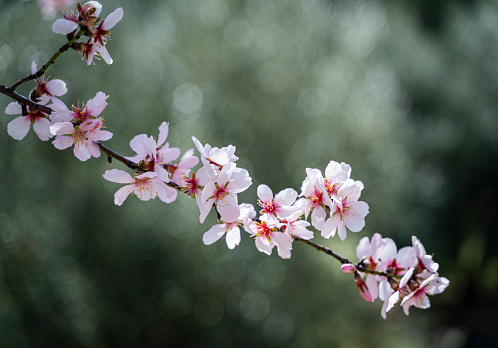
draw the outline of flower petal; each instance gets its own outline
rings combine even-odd
[[[212,226],[208,231],[203,234],[203,241],[205,245],[210,245],[219,240],[226,232],[226,224],[217,224],[213,226]]]
[[[103,29],[107,30],[112,28],[122,19],[124,12],[122,8],[120,7],[108,15],[104,21],[103,28]]]
[[[15,120],[10,121],[7,127],[7,131],[9,135],[13,138],[17,140],[21,140],[26,136],[29,131],[31,122],[30,121],[30,117],[28,116],[22,116],[14,119]]]
[[[50,129],[50,125],[51,127],[50,121],[46,118],[37,118],[34,123],[33,125],[33,129],[34,131],[38,136],[40,140],[45,141],[49,140],[50,138],[54,136],[51,132]]]
[[[123,183],[121,184],[128,183],[134,183],[135,181],[130,174],[122,170],[117,169],[113,169],[111,170],[106,170],[106,171],[103,175],[104,178],[109,181],[117,183]]]
[[[53,32],[61,34],[66,35],[76,30],[78,26],[79,25],[75,22],[65,19],[59,19],[54,22],[54,23],[52,27]]]

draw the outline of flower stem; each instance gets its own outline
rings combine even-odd
[[[334,258],[343,264],[349,263],[354,265],[358,271],[371,274],[383,276],[390,278],[401,278],[401,276],[393,274],[369,269],[360,264],[355,264],[348,260],[347,258],[343,257],[332,250],[324,246],[309,240],[304,239],[293,235],[294,240],[302,242],[311,246],[317,250],[321,251]]]
[[[42,76],[61,54],[68,50],[72,45],[74,43],[85,33],[85,29],[80,29],[78,33],[70,40],[65,44],[50,58],[48,62],[43,65],[36,73],[29,75],[19,80],[10,87],[10,90],[13,91],[18,87],[25,82],[36,79]]]

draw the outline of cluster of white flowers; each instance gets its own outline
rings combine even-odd
[[[365,218],[369,211],[368,204],[359,200],[364,186],[362,182],[351,178],[351,168],[348,164],[330,161],[323,174],[319,169],[307,168],[300,194],[292,188],[283,189],[275,195],[269,186],[262,184],[257,187],[258,204],[261,208],[259,218],[253,205],[239,202],[238,194],[248,189],[252,183],[248,170],[236,166],[235,145],[220,148],[204,145],[196,138],[191,137],[201,159],[194,155],[194,149],[186,150],[180,159],[181,150],[166,143],[170,126],[165,121],[160,125],[158,139],[143,133],[136,136],[129,142],[135,156],[123,157],[114,153],[99,142],[112,138],[112,133],[103,129],[103,119],[99,116],[107,106],[108,95],[100,91],[91,99],[70,109],[59,98],[67,93],[66,83],[57,79],[47,81],[43,76],[35,79],[36,87],[30,92],[29,103],[11,102],[4,111],[8,114],[22,114],[8,124],[8,134],[19,141],[25,137],[31,125],[40,139],[46,141],[55,135],[54,146],[61,150],[74,146],[74,154],[81,162],[101,155],[101,148],[109,156],[119,160],[134,170],[133,175],[118,169],[107,170],[102,176],[109,181],[124,184],[114,195],[115,204],[121,206],[132,192],[143,202],[157,197],[165,203],[175,202],[179,191],[195,199],[199,209],[199,219],[202,224],[214,207],[218,222],[203,234],[202,240],[207,246],[226,236],[227,247],[232,249],[241,243],[241,228],[252,236],[259,251],[270,256],[275,245],[280,258],[290,259],[294,239],[303,241],[323,251],[327,248],[310,241],[315,235],[308,227],[313,226],[325,238],[333,237],[337,234],[342,241],[347,237],[347,231],[360,232],[365,225]],[[354,279],[362,297],[369,302],[379,298],[384,302],[381,314],[385,318],[387,313],[399,300],[407,315],[410,306],[427,309],[430,305],[427,295],[442,293],[450,283],[447,279],[438,275],[438,266],[416,237],[412,237],[412,246],[398,249],[393,240],[375,233],[370,241],[367,236],[360,240],[357,248],[358,264],[352,264],[345,258],[333,256],[343,263],[342,268],[346,273],[354,274]],[[120,7],[99,23],[102,6],[97,1],[90,1],[82,5],[78,4],[76,11],[64,12],[64,19],[56,20],[52,31],[66,35],[69,41],[81,34],[90,37],[86,43],[73,42],[71,47],[84,55],[90,64],[96,52],[108,63],[113,63],[105,47],[110,30],[124,15]],[[38,75],[36,63],[32,62],[32,78]],[[31,102],[38,104],[38,108],[30,107]],[[200,161],[202,166],[193,171]]]
[[[362,237],[357,247],[357,256],[360,260],[356,267],[351,264],[345,264],[342,268],[347,273],[354,273],[359,292],[366,301],[373,301],[378,298],[384,302],[381,312],[382,317],[386,319],[386,313],[400,301],[406,315],[408,315],[410,306],[425,309],[430,307],[428,295],[434,295],[443,292],[449,284],[449,280],[437,273],[439,266],[426,251],[423,245],[417,237],[412,236],[412,246],[404,247],[398,250],[394,241],[390,238],[383,238],[379,233],[375,233],[370,241],[368,237]],[[359,272],[356,268],[364,270]]]

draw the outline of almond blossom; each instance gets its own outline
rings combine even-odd
[[[201,224],[204,221],[212,206],[215,205],[221,220],[228,222],[236,221],[240,214],[240,210],[238,204],[237,194],[246,190],[251,184],[252,180],[245,169],[236,168],[234,163],[230,162],[225,165],[217,176],[213,178],[205,185],[201,195],[200,220]]]
[[[426,279],[413,291],[404,297],[401,303],[405,314],[409,316],[409,310],[410,306],[414,306],[418,308],[425,309],[430,308],[430,303],[428,295],[434,295],[442,293],[449,285],[449,280],[444,277],[439,277],[437,273],[434,273]]]
[[[66,35],[71,33],[75,31],[80,25],[85,26],[91,31],[94,24],[97,20],[102,8],[102,6],[99,2],[95,1],[88,1],[83,6],[78,3],[77,6],[77,12],[73,11],[63,12],[64,19],[59,19],[55,21],[52,27],[53,32],[56,33]]]
[[[60,105],[62,102],[55,97],[61,96],[67,93],[66,83],[60,79],[46,80],[44,76],[34,79],[37,85],[30,94],[30,98],[33,100],[39,100],[40,103],[44,105],[51,101]],[[31,66],[31,70],[32,74],[36,74],[37,70],[37,65],[35,61],[33,61]]]
[[[92,156],[96,158],[100,157],[101,153],[97,141],[102,141],[109,140],[112,136],[112,132],[101,130],[102,124],[102,120],[96,120],[94,121],[88,121],[76,126],[70,122],[60,122],[56,123],[50,127],[50,130],[56,137],[53,143],[57,149],[62,150],[74,145],[74,154],[79,160],[84,161],[88,160]]]
[[[307,176],[302,185],[301,191],[303,192],[300,194],[306,198],[305,210],[305,218],[306,220],[311,211],[311,223],[316,229],[321,231],[323,228],[327,213],[326,209],[330,209],[333,204],[324,185],[324,179],[320,171],[321,170],[308,168],[306,170]]]
[[[13,138],[17,140],[22,140],[28,133],[31,125],[33,125],[33,129],[41,141],[48,141],[53,135],[50,131],[50,122],[48,119],[48,115],[41,111],[37,110],[32,110],[28,108],[27,115],[18,117],[9,122],[7,129],[8,134]],[[7,105],[4,113],[11,115],[23,114],[22,106],[16,102],[12,102]]]
[[[140,199],[144,201],[150,200],[158,196],[160,200],[166,203],[170,203],[174,201],[176,197],[172,197],[167,189],[168,187],[164,181],[160,180],[156,172],[146,172],[134,177],[124,171],[116,169],[108,170],[102,175],[107,180],[113,182],[125,184],[130,184],[125,186],[124,186],[117,191],[114,196],[114,203],[119,206],[121,206],[128,196],[129,194],[133,193]]]
[[[357,232],[361,231],[365,224],[365,217],[368,213],[369,209],[368,204],[362,201],[358,201],[364,185],[359,181],[355,181],[351,179],[345,182],[337,192],[337,197],[334,201],[330,218],[323,224],[322,236],[326,238],[333,237],[338,230],[339,239],[344,240],[347,234],[346,227],[353,232]]]
[[[102,57],[107,64],[112,64],[113,61],[108,52],[105,46],[106,42],[109,38],[110,32],[109,30],[113,28],[122,18],[124,13],[122,8],[120,7],[107,16],[98,26],[92,30],[93,36],[92,34],[93,43],[95,47],[96,52]],[[88,63],[89,65],[91,62],[91,58]]]
[[[262,221],[260,222],[254,221],[248,225],[248,231],[255,239],[255,244],[258,250],[269,255],[271,255],[273,247],[277,246],[278,254],[281,258],[287,259],[291,257],[292,243],[292,237],[289,235],[279,231],[278,226]]]
[[[67,107],[59,110],[54,111],[51,115],[51,119],[53,123],[58,122],[68,122],[73,121],[76,123],[82,123],[91,120],[96,120],[108,104],[106,100],[110,96],[99,90],[94,98],[90,99],[85,103],[80,106],[79,102],[77,106],[72,106],[72,110],[68,110]]]
[[[229,249],[233,249],[240,244],[241,238],[239,225],[245,226],[248,225],[251,220],[255,218],[256,214],[254,207],[250,204],[243,203],[239,205],[240,212],[240,216],[236,221],[232,222],[217,224],[210,228],[203,236],[203,241],[205,245],[210,245],[217,241],[226,234],[226,242]]]
[[[236,147],[232,145],[225,147],[219,148],[215,147],[211,147],[211,145],[207,144],[203,146],[196,137],[192,136],[192,139],[197,149],[201,155],[201,160],[204,165],[212,164],[216,166],[220,170],[225,165],[230,162],[235,162],[239,159],[235,154]]]
[[[292,206],[298,195],[294,189],[288,188],[279,192],[274,198],[273,196],[273,192],[266,184],[262,184],[258,186],[257,193],[259,199],[258,204],[263,208],[260,212],[262,215],[262,219],[274,223],[278,223],[280,218],[286,218],[298,210],[300,208]]]

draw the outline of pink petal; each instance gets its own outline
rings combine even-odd
[[[257,190],[257,194],[259,199],[264,202],[267,202],[273,199],[273,193],[271,189],[266,185],[264,184],[262,184],[258,186]]]
[[[227,231],[226,238],[226,242],[229,249],[233,249],[238,245],[240,244],[241,238],[240,233],[240,229],[237,227],[233,227]]]
[[[22,114],[22,108],[20,104],[16,102],[12,102],[8,104],[5,110],[5,113],[11,115],[18,115]]]
[[[330,218],[326,220],[323,226],[323,230],[321,231],[321,235],[325,238],[327,238],[334,237],[336,233],[337,228],[340,221],[340,216],[339,214],[335,214],[330,217]]]
[[[34,131],[38,136],[40,140],[45,141],[49,140],[53,135],[50,130],[50,125],[51,127],[50,121],[46,118],[37,118],[34,123],[33,125],[33,129]]]
[[[86,146],[85,145],[87,144],[83,144],[79,146],[77,146],[78,144],[77,142],[76,144],[73,151],[76,158],[77,158],[81,161],[85,161],[91,158],[91,155]]]
[[[127,185],[121,188],[117,191],[116,192],[114,196],[114,203],[119,206],[121,206],[128,196],[128,195],[132,193],[134,189],[134,185]]]
[[[217,224],[213,226],[208,230],[208,231],[203,234],[203,243],[206,245],[210,245],[219,240],[226,232],[226,224]]]
[[[57,135],[73,134],[75,132],[74,125],[70,122],[58,122],[49,127],[52,134]]]
[[[169,204],[175,201],[177,197],[177,190],[164,184],[164,182],[157,180],[156,184],[156,188],[159,199],[164,202]]]
[[[104,19],[103,29],[107,30],[112,28],[122,19],[124,12],[122,8],[120,7],[107,16],[105,20]]]
[[[345,240],[347,233],[345,225],[343,221],[340,221],[338,225],[338,235],[341,240]]]
[[[162,122],[159,128],[159,134],[157,142],[157,146],[159,147],[163,146],[163,145],[167,138],[169,129],[168,125],[170,125],[166,122]]]
[[[61,96],[67,93],[67,89],[66,84],[65,82],[59,79],[55,79],[48,82],[47,81],[46,87],[47,91],[54,96]]]
[[[113,61],[108,52],[105,46],[103,46],[96,44],[95,43],[96,49],[99,54],[104,60],[109,65],[113,63]]]
[[[101,155],[100,148],[96,142],[94,141],[88,141],[87,144],[87,149],[91,156],[95,158],[99,158]]]
[[[56,149],[63,150],[67,148],[72,146],[74,143],[74,139],[71,137],[70,137],[63,135],[58,135],[60,136],[56,136],[55,140],[52,143]]]
[[[266,239],[263,240],[262,238],[258,237],[256,237],[255,242],[257,249],[262,252],[268,254],[266,255],[271,255],[273,246],[271,244],[267,243]]]
[[[238,218],[240,214],[240,208],[239,208],[236,195],[230,195],[228,196],[227,196],[223,203],[224,204],[217,205],[217,209],[221,216],[221,220],[225,221],[226,222],[232,222],[237,221]]]
[[[149,201],[147,200],[154,199],[157,195],[157,191],[154,185],[150,184],[139,187],[138,185],[135,185],[134,192],[136,196],[140,199],[144,201]]]
[[[111,170],[106,170],[106,171],[103,175],[103,177],[107,180],[112,182],[124,184],[127,183],[134,183],[135,181],[132,176],[128,173],[122,170],[117,169],[113,169]]]
[[[30,121],[30,117],[28,116],[22,116],[14,119],[15,120],[10,121],[7,127],[7,131],[9,135],[13,138],[17,140],[21,140],[26,136],[29,131],[31,122]]]
[[[282,205],[290,205],[294,203],[298,195],[296,191],[292,188],[288,188],[281,191],[276,195],[274,200]]]
[[[344,221],[346,226],[350,231],[354,232],[358,232],[362,230],[365,225],[365,220],[363,219],[353,219],[349,218]]]
[[[88,109],[93,116],[98,116],[105,108],[108,104],[106,100],[109,96],[104,93],[100,91],[99,91],[94,98],[88,100],[87,105]]]
[[[53,32],[61,34],[66,35],[76,30],[78,26],[79,25],[75,22],[65,19],[59,19],[54,22],[54,23],[52,27]]]

